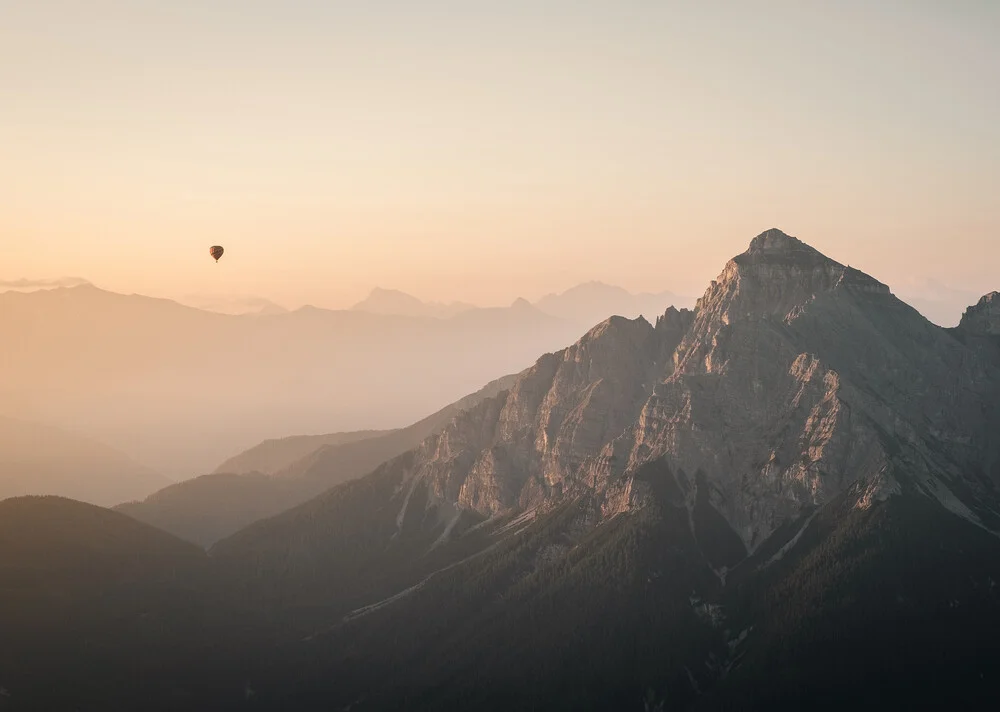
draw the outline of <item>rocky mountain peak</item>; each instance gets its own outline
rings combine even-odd
[[[640,340],[646,338],[653,327],[641,315],[635,319],[630,319],[620,316],[612,316],[596,325],[585,334],[579,342],[585,344],[603,341],[609,341],[611,346],[616,346],[621,339],[631,339]]]
[[[888,286],[857,270],[836,261],[796,238],[773,227],[755,237],[746,251],[730,260],[721,275],[711,283],[696,308],[703,319],[713,315],[720,323],[727,324],[734,319],[776,318],[787,321],[794,318],[810,302],[820,294],[840,289],[872,294],[890,295]]]
[[[817,259],[828,259],[816,250],[798,239],[787,234],[776,228],[771,228],[753,238],[745,255],[796,255]]]
[[[994,291],[983,296],[976,305],[970,306],[963,315],[960,324],[960,328],[971,333],[981,335],[1000,335],[1000,292]]]
[[[662,315],[658,316],[654,326],[657,331],[668,329],[685,329],[689,324],[693,317],[693,312],[688,309],[678,309],[673,306],[669,306]]]

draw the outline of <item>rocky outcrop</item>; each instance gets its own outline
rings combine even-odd
[[[669,461],[691,504],[697,496],[699,475],[710,490],[709,498],[752,551],[784,522],[826,502],[857,481],[884,483],[879,491],[893,491],[887,482],[898,476],[928,490],[956,512],[980,521],[953,492],[960,489],[976,496],[990,496],[990,486],[969,475],[992,466],[990,427],[982,415],[991,409],[995,372],[981,359],[894,297],[883,283],[828,258],[790,236],[771,229],[755,238],[747,251],[732,260],[698,303],[696,320],[674,354],[674,368],[655,389],[634,427],[612,446],[615,453],[627,454],[630,469],[658,457]],[[610,468],[596,466],[588,479],[611,478]]]
[[[563,492],[565,486],[574,482],[584,461],[623,433],[634,422],[670,355],[693,318],[692,312],[670,309],[652,325],[641,317],[633,320],[615,316],[594,327],[572,347],[541,357],[533,367],[521,375],[510,390],[455,421],[440,434],[423,442],[412,467],[403,475],[404,486],[415,488],[417,481],[428,485],[432,504],[449,502],[489,517],[511,509],[534,507]]]
[[[1000,336],[1000,292],[995,291],[983,296],[976,305],[968,307],[961,320],[959,328],[968,333],[983,336]]]

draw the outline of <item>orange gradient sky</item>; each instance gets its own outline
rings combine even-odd
[[[1000,41],[1000,3],[992,1],[683,2],[624,0],[393,1],[211,0],[58,2],[35,0],[0,3],[0,279],[82,276],[110,290],[173,296],[197,293],[266,296],[286,305],[348,306],[376,285],[403,289],[426,299],[501,304],[597,279],[634,289],[698,295],[727,260],[763,229],[777,227],[896,286],[925,277],[979,293],[1000,287]],[[228,250],[217,266],[207,252],[216,242]]]

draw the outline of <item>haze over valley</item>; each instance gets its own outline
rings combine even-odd
[[[229,315],[186,307],[174,301],[113,293],[88,284],[69,288],[0,293],[0,327],[7,338],[0,378],[0,412],[7,416],[53,424],[87,433],[175,480],[208,473],[226,458],[269,437],[362,429],[402,427],[447,405],[499,376],[526,368],[540,353],[569,344],[587,328],[587,323],[553,316],[523,301],[506,308],[470,309],[446,318],[353,310],[335,311],[306,307],[289,312]],[[664,296],[657,311],[669,305]]]

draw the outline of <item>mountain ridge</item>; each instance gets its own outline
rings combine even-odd
[[[542,357],[506,392],[468,412],[409,454],[386,463],[371,481],[385,481],[380,495],[397,514],[386,536],[401,536],[406,521],[422,522],[431,541],[454,532],[465,515],[484,521],[546,508],[565,498],[589,497],[597,522],[644,507],[650,492],[633,474],[646,463],[665,460],[676,474],[678,494],[694,521],[715,511],[748,557],[784,525],[858,484],[871,504],[910,489],[932,497],[947,509],[993,532],[994,481],[999,475],[997,452],[987,437],[997,412],[992,399],[1000,379],[995,368],[894,297],[884,283],[835,261],[778,230],[758,234],[745,252],[731,260],[691,311],[670,309],[652,326],[644,320],[608,319],[571,347]],[[297,509],[218,543],[212,550],[222,556],[251,557],[261,536],[282,539],[297,526]],[[944,398],[919,384],[935,379],[947,385]],[[910,389],[898,415],[885,404]],[[853,333],[861,340],[844,346],[841,335]],[[309,520],[337,514],[310,513]],[[336,506],[351,506],[340,496]]]

